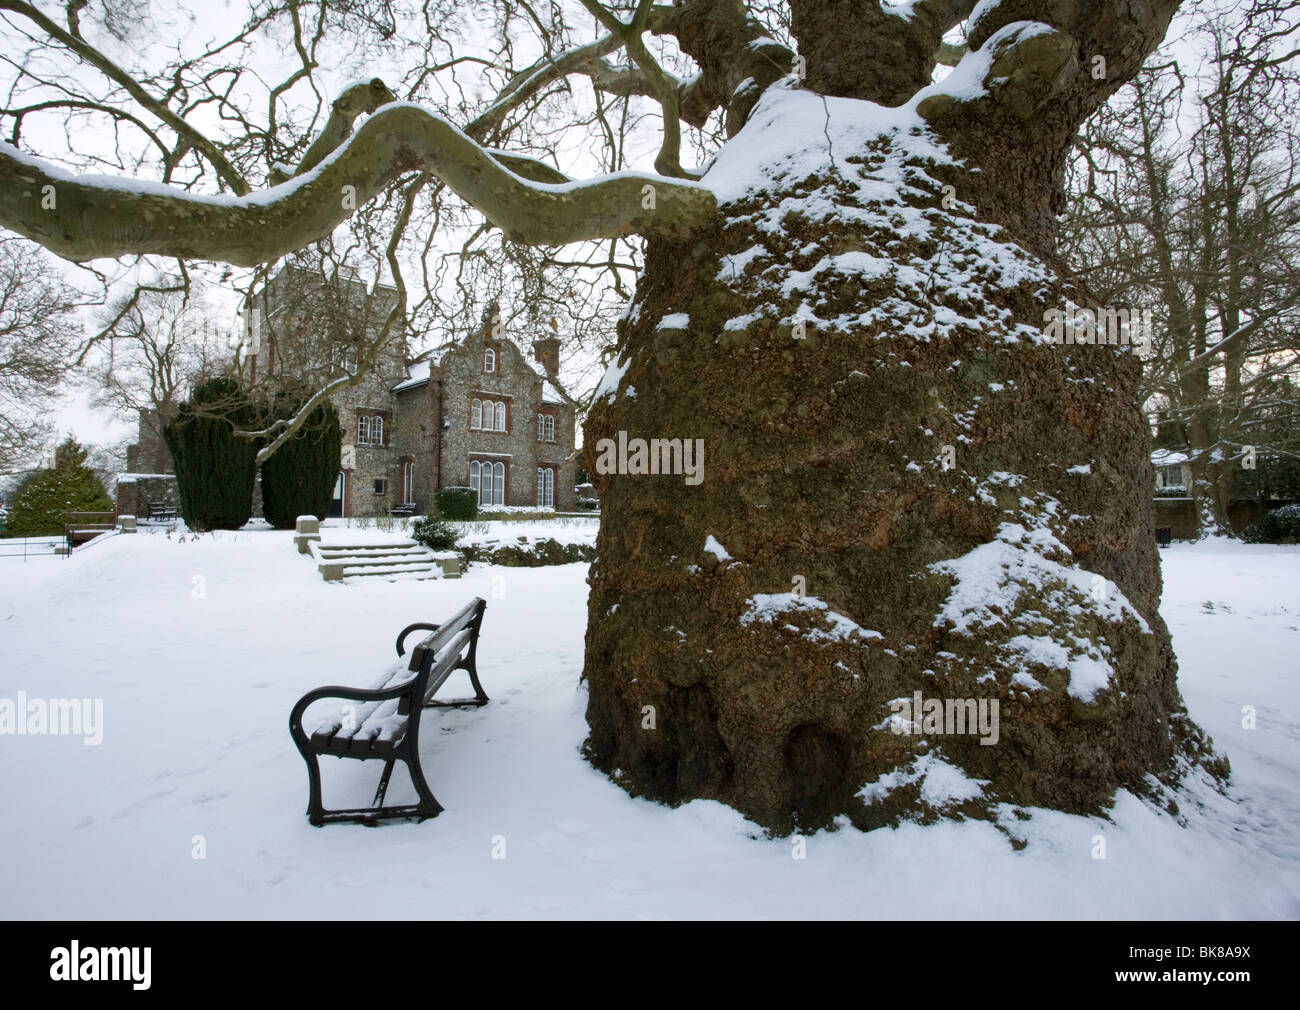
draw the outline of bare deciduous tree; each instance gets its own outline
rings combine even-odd
[[[70,356],[81,333],[75,315],[80,295],[66,284],[45,255],[30,243],[10,236],[0,238],[0,473],[32,460],[31,456],[48,443],[53,429],[46,415],[49,407],[57,400],[59,384],[70,366]]]

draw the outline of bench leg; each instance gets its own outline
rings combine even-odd
[[[312,751],[299,749],[308,767],[309,785],[309,805],[307,813],[311,824],[318,827],[323,825],[325,812],[323,807],[321,791],[321,778],[317,753]]]
[[[313,826],[320,827],[327,823],[350,822],[376,827],[381,820],[415,818],[421,821],[438,815],[444,809],[433,795],[416,760],[403,756],[395,756],[386,761],[372,806],[368,808],[329,810],[323,807],[321,788],[321,776],[318,753],[309,749],[299,748],[308,767],[309,785],[308,819]],[[420,799],[418,803],[384,808],[383,803],[396,760],[403,760]]]
[[[395,759],[390,759],[385,762],[384,769],[374,798],[371,805],[376,808],[382,808],[387,789],[393,768],[395,763]]]
[[[412,758],[404,758],[413,784],[420,798],[420,806],[425,812],[421,815],[421,819],[437,816],[444,809],[437,801],[431,791],[420,767],[417,754]]]
[[[476,669],[471,666],[467,671],[476,693],[476,699],[480,705],[485,704],[490,700],[486,694],[478,678]]]
[[[466,671],[475,691],[475,697],[443,700],[431,699],[425,703],[424,708],[447,708],[480,707],[488,703],[490,699],[486,694],[478,678],[476,670],[471,666],[462,663],[455,668]]]

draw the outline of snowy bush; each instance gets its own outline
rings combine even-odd
[[[175,418],[164,427],[163,436],[174,462],[182,515],[190,528],[197,531],[241,528],[252,515],[252,497],[257,468],[258,442],[236,436],[235,431],[255,424],[260,420],[258,409],[235,379],[223,376],[208,381],[195,389],[189,402],[181,404]]]
[[[439,515],[449,520],[470,521],[476,519],[478,491],[468,487],[445,487],[436,492],[436,509]]]
[[[428,516],[417,520],[411,525],[411,536],[415,541],[432,550],[448,550],[455,547],[459,535],[455,528],[438,516]]]
[[[1267,543],[1282,544],[1300,543],[1300,504],[1291,504],[1270,511],[1258,522],[1247,527],[1242,533],[1241,538],[1248,543]]]
[[[316,408],[295,436],[286,441],[262,466],[263,512],[268,522],[277,529],[293,529],[297,516],[305,514],[321,518],[328,515],[340,463],[342,438],[338,413],[333,405],[327,402]],[[297,409],[295,405],[281,413],[292,415]]]

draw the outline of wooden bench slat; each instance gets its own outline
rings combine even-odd
[[[318,724],[310,735],[313,744],[334,751],[364,752],[390,749],[403,738],[410,711],[399,711],[399,700],[353,703],[352,728],[345,728],[342,713]],[[427,702],[453,672],[472,640],[472,632],[463,628],[442,650],[430,674],[423,701]],[[405,669],[390,671],[376,682],[373,689],[383,690],[411,680],[411,672]]]

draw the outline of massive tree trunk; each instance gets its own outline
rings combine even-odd
[[[989,85],[975,100],[938,92],[894,110],[857,98],[869,85],[824,74],[833,99],[783,83],[772,86],[703,180],[718,194],[723,220],[691,241],[651,240],[645,272],[619,330],[619,351],[585,427],[586,468],[601,482],[603,521],[591,581],[586,660],[590,760],[632,793],[671,803],[716,798],[778,833],[820,827],[843,815],[860,828],[950,812],[986,816],[999,801],[1096,812],[1123,786],[1149,793],[1151,773],[1167,782],[1210,747],[1184,713],[1168,632],[1157,611],[1162,584],[1152,532],[1149,434],[1135,398],[1140,362],[1129,347],[1055,345],[1043,337],[1045,311],[1091,301],[1049,262],[1060,166],[1088,83],[1079,83],[1082,55],[1064,32],[980,24],[972,34],[973,82]],[[897,700],[996,701],[998,732],[957,732],[898,705]],[[702,440],[702,482],[643,470],[632,439]],[[1172,4],[1130,29],[1149,49],[1162,35]],[[626,473],[603,474],[621,441],[628,445]],[[1112,38],[1118,27],[1107,23],[1088,38]]]

